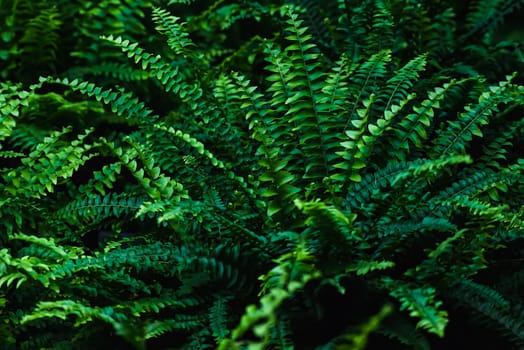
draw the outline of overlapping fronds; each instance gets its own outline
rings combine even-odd
[[[325,4],[315,0],[295,0],[276,5],[253,1],[197,3],[190,1],[56,1],[52,8],[44,1],[7,1],[0,8],[3,46],[0,51],[1,76],[14,81],[0,82],[0,336],[7,350],[41,348],[161,348],[165,345],[184,349],[271,349],[395,347],[394,341],[416,349],[438,348],[449,327],[469,327],[484,342],[484,327],[493,329],[501,346],[522,346],[523,308],[518,289],[522,289],[524,166],[522,156],[524,88],[518,75],[523,63],[517,43],[497,38],[499,24],[516,16],[523,1],[422,2],[413,0],[345,0]],[[466,321],[453,319],[464,312]],[[35,56],[34,68],[26,59]]]

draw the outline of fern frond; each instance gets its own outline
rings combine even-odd
[[[175,65],[173,66],[163,60],[160,55],[153,55],[148,53],[143,49],[138,46],[138,43],[132,43],[128,40],[124,40],[121,36],[115,37],[111,35],[101,38],[107,41],[118,47],[138,64],[140,62],[142,69],[147,70],[162,84],[167,92],[173,91],[176,93],[183,93],[182,97],[188,95],[188,94],[195,98],[195,93],[199,93],[193,89],[189,89],[189,86],[184,86],[184,90],[180,85],[183,81],[182,77],[179,73],[179,66]]]
[[[38,145],[35,150],[22,160],[22,166],[7,173],[4,178],[6,182],[4,191],[13,195],[21,194],[38,198],[45,194],[53,191],[58,182],[71,177],[75,171],[83,165],[88,160],[97,154],[90,151],[98,145],[96,144],[89,144],[82,142],[93,130],[87,130],[85,134],[78,135],[76,140],[69,143],[59,139],[64,135],[71,132],[71,128],[64,128],[63,130],[54,132]]]
[[[192,315],[177,314],[173,318],[165,320],[157,320],[149,322],[145,325],[144,334],[144,339],[150,339],[155,338],[161,336],[166,333],[170,333],[174,331],[179,330],[189,331],[199,329],[202,323],[203,319],[202,315]]]
[[[59,218],[76,224],[84,222],[91,222],[100,221],[109,217],[120,217],[126,214],[132,214],[138,211],[145,200],[145,197],[131,197],[124,193],[110,193],[106,195],[87,195],[86,197],[76,199],[57,211],[55,215]]]
[[[433,91],[428,92],[428,98],[422,101],[419,105],[413,106],[413,113],[410,113],[403,118],[394,126],[395,138],[391,142],[394,149],[401,149],[409,152],[410,144],[418,148],[423,148],[423,141],[427,139],[427,130],[431,125],[436,109],[440,108],[441,101],[445,98],[447,93],[451,88],[464,82],[466,80],[458,81],[453,80],[444,84],[440,87],[436,87]],[[406,160],[406,152],[393,152],[393,156],[402,160]]]
[[[326,235],[326,240],[338,240],[334,235],[334,232],[342,236],[340,240],[343,241],[359,241],[360,237],[356,236],[351,227],[357,216],[352,213],[345,213],[333,206],[329,206],[320,201],[308,202],[304,202],[299,200],[295,200],[295,204],[303,213],[307,215],[305,222],[306,225],[313,225]],[[338,245],[342,242],[338,241]]]
[[[241,108],[246,110],[246,119],[250,121],[249,128],[253,130],[252,137],[261,144],[255,154],[259,157],[259,165],[266,169],[259,177],[260,181],[269,186],[261,186],[259,192],[262,197],[270,200],[267,206],[267,212],[271,217],[285,208],[290,209],[286,204],[292,201],[297,196],[301,189],[295,185],[299,178],[286,168],[293,159],[287,148],[283,150],[276,146],[281,143],[285,148],[285,140],[290,137],[283,120],[271,118],[272,114],[270,107],[264,99],[262,94],[256,92],[256,87],[250,86],[250,82],[240,75],[236,73],[233,77],[240,86],[241,90],[239,97]],[[276,73],[267,79],[274,82],[268,91],[274,91],[272,101],[280,101],[274,106],[277,110],[284,107],[283,100],[287,98],[287,87],[280,70],[283,68],[278,54],[272,51],[276,60],[270,69],[277,69]]]
[[[21,150],[26,151],[34,151],[38,144],[42,142],[44,139],[51,131],[38,128],[31,127],[30,125],[19,123],[14,130],[12,130],[9,136],[9,140],[13,146]]]
[[[66,259],[71,257],[70,253],[66,252],[63,247],[57,245],[52,238],[46,238],[29,235],[19,233],[8,236],[10,240],[19,240],[37,245],[43,248],[52,255],[46,254],[46,258],[51,257],[59,259]]]
[[[159,55],[153,55],[140,48],[137,43],[132,43],[119,37],[114,37],[111,35],[103,38],[120,48],[130,58],[134,59],[135,63],[140,63],[143,69],[149,71],[163,86],[166,92],[173,92],[186,104],[196,117],[201,117],[207,123],[211,120],[221,120],[216,115],[216,111],[204,103],[205,98],[203,89],[199,79],[194,78],[194,71],[188,69],[184,67],[184,63],[174,64],[169,64]],[[197,64],[194,61],[192,65]]]
[[[388,73],[388,67],[392,59],[391,54],[391,50],[385,49],[373,54],[363,62],[358,65],[358,68],[353,68],[350,77],[351,84],[350,85],[349,95],[351,99],[348,102],[350,103],[349,112],[346,121],[346,129],[352,122],[354,117],[356,119],[355,113],[358,107],[365,100],[371,98],[371,95],[375,96],[380,85],[386,77]]]
[[[346,203],[353,209],[365,208],[372,195],[381,188],[388,186],[394,187],[404,185],[407,189],[411,179],[414,183],[418,183],[419,176],[424,175],[423,182],[428,183],[434,179],[442,176],[445,170],[449,167],[458,164],[466,164],[471,162],[471,158],[467,156],[454,156],[452,157],[443,157],[437,160],[420,159],[408,162],[393,162],[382,169],[375,172],[366,174],[362,180],[350,187],[346,197]]]
[[[88,67],[75,67],[67,71],[67,76],[72,78],[83,79],[87,76],[102,77],[109,77],[117,79],[119,81],[124,81],[128,82],[148,80],[151,76],[151,74],[145,71],[131,67],[127,64],[112,62],[103,62],[96,65],[91,65]]]
[[[148,33],[144,21],[146,15],[153,6],[153,1],[146,0],[130,1],[123,2],[112,0],[105,0],[96,2],[83,2],[69,10],[77,14],[69,20],[75,29],[72,34],[75,40],[74,51],[70,54],[82,62],[86,62],[84,66],[96,65],[102,62],[116,61],[125,62],[121,54],[106,43],[100,40],[101,36],[110,33],[116,36],[125,34],[135,38],[139,37],[143,38]]]
[[[21,52],[25,59],[31,61],[33,65],[36,63],[46,68],[53,67],[56,60],[56,53],[58,49],[60,38],[58,32],[62,24],[58,7],[54,6],[47,9],[42,10],[36,17],[28,22],[24,35],[21,40],[22,48]]]
[[[394,314],[388,318],[382,323],[377,332],[389,338],[395,339],[402,344],[407,346],[411,349],[418,350],[430,350],[430,343],[418,330],[414,330],[415,328],[413,324],[400,315]]]
[[[104,89],[92,83],[85,81],[80,81],[77,79],[70,81],[66,78],[62,79],[44,78],[40,78],[40,84],[33,86],[34,89],[45,83],[54,83],[66,85],[72,89],[90,97],[94,97],[98,101],[102,101],[106,104],[111,106],[112,112],[127,119],[131,119],[135,118],[138,122],[146,125],[151,123],[158,118],[150,109],[146,108],[144,103],[139,101],[132,93],[121,90],[117,92],[112,89]]]
[[[1,83],[0,86],[0,102],[2,106],[0,109],[0,141],[1,141],[10,136],[17,123],[15,118],[20,117],[20,109],[24,106],[28,106],[29,102],[28,99],[32,93],[28,91],[21,90],[17,85]]]
[[[328,26],[325,21],[327,21],[329,14],[325,5],[315,0],[294,0],[296,7],[300,9],[300,15],[305,21],[305,23],[314,37],[314,41],[322,47],[323,51],[327,49],[331,50],[336,45],[333,45],[333,39],[329,30]]]
[[[93,175],[91,179],[89,179],[88,183],[84,185],[80,185],[78,189],[80,193],[88,193],[94,190],[104,197],[107,193],[107,189],[112,189],[117,181],[122,170],[122,162],[115,162],[113,163],[104,165],[101,170],[97,170],[93,171]]]
[[[362,261],[362,260],[357,263],[352,265],[346,269],[346,272],[355,272],[357,276],[364,275],[376,270],[382,270],[394,267],[395,263],[391,261]]]
[[[355,182],[361,181],[360,169],[364,168],[366,166],[365,159],[369,154],[365,144],[364,137],[367,136],[367,129],[368,119],[375,96],[372,93],[369,100],[364,100],[362,108],[356,110],[359,119],[355,118],[351,121],[353,128],[345,132],[348,141],[341,142],[341,145],[344,149],[344,151],[337,152],[345,161],[335,165],[335,167],[344,171],[344,174],[338,174],[334,177],[330,177],[335,180],[344,180],[348,179]],[[367,154],[365,156],[360,150],[360,148],[364,148]]]
[[[276,349],[289,350],[293,350],[294,346],[292,340],[290,339],[291,335],[290,322],[282,316],[277,319],[275,326],[271,328],[271,337],[270,344]]]
[[[394,32],[394,23],[389,2],[380,0],[372,1],[373,10],[372,15],[372,21],[369,34],[366,37],[366,42],[365,49],[368,52],[375,52],[387,49],[393,48],[395,39]]]
[[[376,96],[369,87],[374,79],[382,79],[386,73],[386,65],[391,59],[390,52],[386,50],[374,55],[369,59],[361,64],[348,78],[355,82],[353,91],[349,90],[349,96],[355,96],[349,103],[349,108],[345,111],[346,117],[343,130],[345,135],[340,143],[344,150],[335,152],[339,157],[333,167],[342,170],[330,176],[330,178],[337,182],[350,180],[356,182],[360,181],[361,177],[360,172],[365,167],[366,159],[370,154],[372,149],[372,145],[376,140],[375,136],[379,135],[389,122],[380,122],[381,128],[374,125],[368,130],[369,119]],[[394,113],[388,112],[387,116],[389,119],[402,109],[397,107]],[[366,140],[369,141],[369,146],[366,146]],[[372,131],[375,135],[368,136]],[[362,104],[361,108],[358,107]]]
[[[417,324],[417,326],[425,329],[443,338],[445,328],[448,322],[448,313],[439,309],[443,302],[435,300],[435,289],[430,287],[418,288],[414,288],[403,283],[389,278],[383,278],[383,282],[390,291],[391,295],[399,300],[401,304],[401,310],[409,310],[410,316],[419,318],[420,320]]]
[[[247,332],[252,330],[257,338],[251,344],[258,347],[263,347],[269,343],[270,339],[270,331],[275,325],[277,318],[276,312],[280,305],[290,298],[298,291],[302,289],[308,281],[316,279],[320,276],[318,272],[312,263],[312,255],[305,246],[304,242],[300,242],[296,247],[294,251],[282,255],[275,261],[279,264],[265,275],[258,278],[264,282],[261,293],[260,308],[254,305],[247,307],[239,325],[232,331],[230,339],[224,339],[220,344],[218,349],[228,349],[236,344],[241,337]]]
[[[219,296],[215,301],[209,311],[210,325],[213,337],[218,345],[222,340],[226,338],[229,333],[227,326],[227,303],[229,298],[226,298]]]
[[[323,122],[320,109],[318,96],[321,91],[324,74],[320,69],[319,54],[315,44],[310,41],[312,37],[307,33],[307,29],[302,26],[303,21],[299,19],[297,14],[288,9],[287,16],[290,18],[286,21],[289,34],[286,38],[292,43],[284,49],[289,59],[289,63],[292,68],[287,77],[287,84],[290,90],[290,95],[285,102],[289,107],[286,113],[289,117],[289,122],[296,124],[300,139],[301,152],[311,158],[305,168],[305,178],[322,178],[329,175],[328,156],[324,134],[322,127]]]
[[[484,167],[488,166],[493,168],[495,170],[502,170],[504,162],[507,162],[507,156],[510,152],[509,150],[513,145],[515,140],[522,136],[524,128],[524,119],[523,119],[512,122],[507,122],[499,128],[490,142],[483,145],[483,151],[480,157],[480,164]]]
[[[448,206],[453,206],[456,208],[461,208],[459,207],[467,208],[470,213],[477,216],[480,216],[491,221],[502,221],[503,213],[509,209],[507,205],[496,206],[489,203],[476,198],[469,198],[466,196],[457,196],[450,200],[443,201],[441,205]]]
[[[442,57],[448,54],[455,49],[456,41],[457,11],[455,7],[448,3],[440,3],[437,11],[431,3],[422,4],[415,0],[409,0],[402,3],[396,2],[391,5],[395,20],[396,37],[397,37],[396,47],[399,52],[408,52],[409,55],[415,54],[428,53],[430,57]]]
[[[228,179],[235,180],[241,187],[244,191],[250,195],[250,197],[255,198],[256,194],[244,178],[234,173],[229,166],[222,161],[216,158],[209,150],[205,149],[204,144],[200,142],[196,139],[192,137],[188,134],[184,133],[180,130],[177,130],[172,127],[167,127],[159,124],[155,126],[156,129],[164,131],[171,136],[176,138],[186,143],[192,147],[198,154],[208,159],[207,160],[212,166],[222,170],[225,174]]]
[[[126,149],[122,147],[118,147],[111,143],[106,143],[112,150],[126,168],[130,171],[147,195],[153,200],[172,200],[177,201],[189,197],[187,191],[181,183],[163,173],[161,169],[156,165],[154,159],[148,158],[148,150],[146,146],[129,137],[124,140],[132,147]]]
[[[166,5],[180,4],[189,5],[195,1],[196,0],[169,0],[168,4]]]
[[[25,156],[25,154],[23,153],[12,151],[1,151],[0,149],[0,157],[5,158],[19,158]]]
[[[476,314],[480,316],[480,323],[485,323],[491,327],[501,328],[501,332],[517,346],[524,344],[524,333],[522,329],[524,322],[522,318],[524,308],[521,303],[511,303],[495,290],[485,285],[479,284],[469,280],[465,280],[458,283],[458,285],[448,291],[451,296],[469,307],[474,309]]]
[[[419,73],[425,69],[427,57],[427,54],[422,54],[412,59],[394,73],[393,77],[389,79],[381,92],[381,96],[377,97],[377,102],[381,102],[384,106],[385,104],[384,111],[389,110],[390,106],[395,104],[399,104],[409,96],[410,90],[417,81],[419,77]],[[380,101],[387,99],[386,103]]]
[[[378,238],[385,238],[392,237],[392,244],[396,240],[401,240],[400,236],[404,236],[411,233],[428,231],[447,232],[453,232],[457,229],[456,225],[450,222],[449,220],[441,218],[426,217],[421,221],[404,222],[400,223],[397,222],[381,224],[378,228]]]
[[[40,239],[27,235],[21,234],[13,235],[14,239],[24,240],[36,243],[53,254],[54,256],[43,257],[31,256],[25,256],[19,257],[11,255],[8,249],[4,249],[0,250],[0,262],[3,272],[0,281],[0,287],[5,288],[11,288],[11,284],[17,289],[21,288],[26,282],[29,283],[35,281],[42,286],[51,288],[58,292],[58,288],[51,282],[54,278],[47,275],[54,265],[48,263],[47,259],[54,260],[58,257],[64,257],[62,250],[52,240]]]
[[[510,14],[519,8],[524,4],[524,1],[520,0],[513,1],[505,0],[497,0],[493,1],[483,0],[477,0],[472,3],[466,19],[466,28],[467,32],[464,36],[465,39],[473,35],[477,32],[482,29],[484,33],[489,34],[498,26],[502,24],[506,15]]]
[[[460,198],[463,196],[469,198],[477,194],[497,187],[498,186],[507,186],[517,181],[519,175],[510,173],[502,173],[480,172],[480,171],[473,174],[468,174],[466,178],[462,178],[440,192],[427,201],[433,215],[442,215],[450,209],[450,207],[444,204],[446,200],[452,200],[455,198]]]
[[[177,23],[180,19],[180,18],[173,16],[166,10],[154,7],[153,12],[153,19],[157,25],[156,29],[162,34],[167,35],[167,42],[171,49],[178,55],[187,56],[191,54],[191,49],[195,47],[195,45],[191,40],[188,33],[183,29],[183,24]]]
[[[472,140],[474,136],[483,137],[481,127],[489,123],[489,118],[493,113],[498,111],[498,105],[506,101],[505,92],[514,76],[508,76],[506,80],[501,82],[496,86],[490,87],[489,91],[483,92],[476,105],[469,105],[465,107],[465,112],[461,113],[459,120],[449,121],[447,127],[440,131],[438,135],[433,142],[431,148],[431,153],[438,156],[464,153],[468,143]]]

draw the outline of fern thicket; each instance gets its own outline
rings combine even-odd
[[[340,1],[330,4],[312,1],[193,4],[189,1],[103,1],[98,3],[9,1],[0,11],[6,18],[3,39],[11,48],[0,50],[3,80],[0,84],[0,284],[1,336],[7,349],[72,348],[108,347],[118,349],[208,349],[350,349],[408,347],[421,350],[458,344],[447,335],[467,323],[475,330],[492,329],[494,340],[479,336],[478,342],[503,342],[506,348],[523,346],[523,305],[517,290],[522,287],[524,164],[521,154],[523,122],[522,56],[517,42],[494,42],[498,25],[519,11],[520,1],[472,1],[462,6],[446,1],[425,4],[415,1]],[[38,54],[33,67],[25,59]]]

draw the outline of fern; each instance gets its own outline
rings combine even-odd
[[[173,51],[178,55],[186,56],[190,51],[188,48],[195,46],[190,39],[188,33],[183,29],[182,25],[177,23],[179,18],[172,16],[165,10],[158,8],[153,9],[153,20],[158,24],[156,28],[158,31],[168,37],[168,44]]]
[[[87,76],[96,76],[111,77],[120,81],[125,81],[129,82],[146,80],[150,78],[150,74],[141,70],[130,67],[126,64],[121,64],[109,62],[105,63],[102,63],[96,66],[84,67],[80,67],[75,69],[71,69],[68,73],[71,78],[82,79]]]
[[[468,37],[474,34],[482,28],[488,33],[492,32],[495,28],[503,22],[504,16],[509,14],[523,5],[522,1],[509,1],[500,0],[496,1],[476,1],[471,5],[472,9],[467,18],[467,27],[468,31],[465,36]]]
[[[129,213],[133,213],[138,211],[145,200],[144,197],[129,197],[124,194],[110,193],[108,195],[102,196],[89,196],[85,198],[79,199],[69,203],[67,205],[56,212],[56,216],[65,220],[71,220],[72,223],[86,222],[98,220],[102,220],[108,217],[119,217]]]
[[[1,84],[1,91],[0,100],[3,106],[0,110],[1,113],[0,136],[2,140],[11,135],[13,129],[16,125],[16,120],[15,118],[19,116],[21,106],[28,106],[28,98],[30,94],[28,91],[21,90],[15,85]]]
[[[218,298],[213,304],[210,310],[210,322],[212,333],[217,343],[218,344],[227,337],[229,331],[227,327],[227,320],[226,316],[227,308],[227,299],[223,298]]]
[[[481,126],[490,122],[488,118],[492,113],[497,111],[497,107],[504,97],[504,92],[512,77],[508,76],[506,81],[502,82],[496,87],[491,87],[489,91],[484,92],[479,98],[478,104],[473,108],[469,106],[464,107],[466,111],[461,115],[460,122],[449,122],[447,128],[443,130],[435,140],[433,149],[436,154],[450,154],[461,153],[465,150],[466,144],[472,140],[473,136],[482,136]]]
[[[496,327],[502,329],[502,333],[512,340],[516,346],[520,346],[524,340],[522,329],[522,305],[518,304],[511,304],[500,293],[486,286],[467,280],[456,286],[457,290],[451,293],[455,298],[459,298],[465,302],[468,307],[473,308],[478,315],[488,324]]]
[[[456,327],[491,327],[503,346],[522,345],[522,307],[517,290],[521,287],[523,166],[521,157],[523,88],[516,73],[522,69],[517,42],[497,43],[497,26],[516,15],[521,1],[476,1],[468,3],[366,0],[325,3],[298,0],[281,4],[242,2],[143,1],[55,2],[6,1],[0,8],[2,32],[0,102],[0,311],[0,334],[7,348],[161,348],[163,342],[180,349],[269,349],[334,348],[395,347],[395,341],[414,349],[457,345]],[[477,332],[469,346],[485,345],[491,335]],[[34,66],[25,58],[38,51]],[[455,318],[463,313],[472,325]],[[463,304],[460,314],[450,311]]]
[[[82,141],[92,130],[83,135],[79,135],[76,141],[71,142],[71,145],[66,146],[58,139],[71,130],[64,129],[59,132],[55,132],[38,145],[34,151],[30,153],[28,157],[24,158],[21,162],[28,168],[21,168],[13,170],[6,174],[5,178],[6,182],[4,189],[7,193],[14,195],[18,193],[25,193],[25,196],[33,196],[37,198],[43,195],[47,192],[52,192],[60,179],[66,179],[72,176],[73,172],[95,155],[88,153],[94,145],[82,145]],[[58,153],[54,151],[60,149]]]
[[[103,100],[106,104],[111,104],[112,111],[120,116],[127,118],[136,118],[136,120],[142,123],[148,123],[148,120],[154,120],[158,116],[152,115],[152,111],[145,107],[144,103],[137,101],[139,100],[131,94],[121,90],[119,94],[111,89],[104,90],[92,83],[76,80],[70,81],[66,78],[62,80],[49,78],[41,78],[39,83],[55,83],[67,85],[71,87],[73,91],[77,91],[88,96],[93,96],[99,101]],[[34,88],[38,88],[37,84]]]
[[[20,42],[22,46],[21,52],[23,56],[27,57],[26,60],[31,60],[34,65],[34,57],[38,57],[38,64],[51,68],[56,59],[56,53],[58,49],[58,42],[59,38],[58,31],[62,23],[59,17],[59,13],[57,7],[51,7],[40,12],[38,16],[29,21],[27,28]]]
[[[428,93],[428,99],[422,101],[420,105],[413,107],[413,112],[404,118],[394,130],[396,135],[399,140],[393,143],[393,145],[401,149],[409,150],[411,144],[418,148],[422,146],[424,140],[427,139],[427,129],[431,124],[435,111],[434,109],[440,107],[440,102],[445,96],[448,91],[456,84],[460,84],[461,82],[452,81],[449,83],[445,83],[442,87],[438,87]],[[395,156],[401,160],[405,160],[407,154],[399,152],[395,152]]]
[[[400,283],[390,279],[386,279],[382,281],[391,289],[391,294],[396,297],[401,301],[401,310],[408,309],[411,316],[417,317],[421,319],[418,323],[417,326],[428,330],[442,337],[447,323],[447,311],[437,310],[442,304],[442,302],[434,300],[435,291],[433,288],[415,289],[407,288]]]

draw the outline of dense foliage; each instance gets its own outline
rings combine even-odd
[[[519,28],[522,0],[430,1],[403,0],[273,1],[88,1],[0,0],[2,43],[0,51],[0,331],[3,349],[365,349],[518,348],[524,346],[524,182],[523,133],[524,129],[523,28]]]

